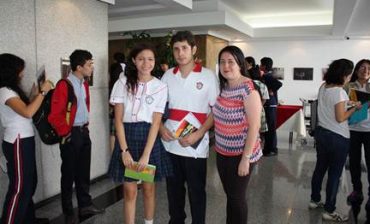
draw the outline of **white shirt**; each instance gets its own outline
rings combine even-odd
[[[219,91],[219,85],[216,77],[212,71],[197,64],[191,73],[186,78],[182,78],[180,70],[177,67],[169,69],[163,76],[161,80],[168,85],[168,92],[169,110],[174,109],[200,113],[209,114],[213,105],[215,104]],[[196,150],[191,147],[182,147],[177,140],[171,141],[170,142],[162,141],[165,148],[168,152],[186,157],[203,158],[207,158],[209,151],[209,136],[207,132]],[[170,131],[175,130],[179,123],[179,121],[168,119],[166,120],[165,125]]]
[[[137,90],[135,96],[130,93],[128,93],[126,84],[127,80],[126,76],[121,76],[116,82],[113,87],[110,98],[110,102],[113,106],[118,103],[124,105],[124,112],[122,120],[124,122],[130,123],[135,122],[145,122],[152,123],[153,116],[152,116],[154,112],[164,113],[164,111],[167,99],[167,85],[155,78],[146,83],[139,82]]]
[[[270,99],[268,90],[266,85],[262,82],[258,80],[253,80],[254,83],[255,81],[256,86],[257,84],[260,90],[261,96],[261,98],[265,100]]]
[[[26,118],[22,116],[15,112],[15,111],[5,104],[8,99],[16,97],[19,97],[17,93],[10,89],[6,87],[2,87],[0,90],[0,118],[2,125],[4,129],[4,141],[11,143],[14,143],[19,134],[20,138],[25,138],[34,136],[34,132],[32,124],[32,119]]]
[[[346,138],[350,137],[349,129],[348,125],[348,121],[346,120],[340,123],[338,123],[335,117],[335,105],[341,102],[345,101],[345,102],[349,100],[348,95],[342,87],[337,87],[325,88],[325,85],[320,88],[318,96],[318,114],[319,120],[318,125],[324,128],[334,132]]]

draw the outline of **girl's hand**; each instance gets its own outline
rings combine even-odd
[[[247,176],[249,173],[250,163],[250,159],[243,156],[241,160],[240,161],[238,168],[238,175],[241,176]]]
[[[173,136],[171,131],[167,129],[164,125],[161,125],[159,129],[160,135],[163,140],[167,142],[175,140],[175,138]]]
[[[138,170],[136,171],[140,172],[143,171],[148,164],[149,162],[149,156],[143,154],[139,160],[138,163]]]
[[[130,169],[131,169],[133,164],[133,160],[131,155],[129,151],[125,151],[127,152],[122,152],[122,161],[125,167],[129,168]]]
[[[356,109],[356,110],[360,110],[362,107],[362,106],[361,102],[357,101],[357,103],[356,101],[354,105]]]
[[[43,91],[47,93],[49,91],[54,87],[53,83],[49,80],[47,80],[41,84],[41,91]]]

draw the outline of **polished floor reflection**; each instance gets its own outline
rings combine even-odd
[[[288,138],[289,134],[282,132],[278,132],[279,144],[279,152],[278,156],[263,158],[254,169],[248,192],[249,218],[249,223],[254,224],[310,224],[331,223],[322,221],[321,216],[322,210],[309,210],[308,205],[310,194],[310,183],[316,159],[316,153],[313,147],[313,141],[309,138],[306,145],[300,145],[301,141],[295,141],[289,150]],[[121,186],[116,186],[108,179],[103,179],[93,184],[91,190],[92,194],[95,198],[93,202],[100,206],[106,207],[106,214],[85,218],[81,223],[99,224],[104,223],[114,224],[117,223],[123,223]],[[222,224],[226,223],[225,207],[226,203],[225,196],[218,175],[215,165],[215,153],[211,151],[208,163],[207,196],[207,212],[206,223],[215,224]],[[351,190],[349,171],[344,171],[337,199],[337,210],[343,213],[347,213],[351,216],[349,223],[356,223],[350,207],[346,203],[346,197]],[[160,224],[168,223],[168,214],[165,182],[157,184],[157,202],[155,223]],[[63,223],[63,218],[60,213],[61,209],[60,206],[59,197],[41,206],[37,211],[38,216],[47,217],[55,224],[59,223]],[[140,190],[138,199],[136,224],[144,223],[143,218],[143,207],[141,191]],[[365,223],[365,219],[364,204],[358,215],[358,223]],[[188,205],[186,206],[188,217],[186,223],[191,223],[191,217]],[[366,183],[365,178],[363,174],[363,182]],[[323,200],[326,194],[322,192]]]

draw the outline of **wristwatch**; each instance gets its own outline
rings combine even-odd
[[[42,96],[46,96],[47,94],[47,92],[46,91],[42,91],[40,92]]]

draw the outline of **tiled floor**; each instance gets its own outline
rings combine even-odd
[[[313,224],[328,223],[321,220],[321,210],[309,210],[307,206],[310,198],[310,182],[314,167],[316,158],[316,154],[313,145],[312,139],[308,139],[307,145],[301,146],[299,141],[295,142],[290,150],[288,146],[288,133],[278,133],[279,145],[279,155],[274,157],[263,158],[254,169],[252,178],[248,188],[249,219],[248,223],[255,224]],[[213,224],[224,224],[226,219],[225,210],[226,200],[218,175],[215,165],[215,154],[212,150],[208,162],[207,191],[207,212],[206,223]],[[122,198],[114,203],[114,196],[102,203],[104,204],[112,204],[106,208],[106,214],[91,217],[81,223],[97,224],[106,223],[112,224],[119,223],[123,223],[122,202]],[[155,223],[160,224],[168,223],[168,217],[167,200],[165,186],[165,182],[157,184],[157,205],[156,210]],[[351,189],[349,172],[345,171],[342,179],[340,188],[337,199],[337,209],[341,212],[350,214],[351,218],[348,223],[355,223],[353,216],[350,211],[350,207],[346,205],[345,198],[348,193]],[[37,210],[37,215],[50,218],[52,223],[62,223],[61,210],[58,198]],[[117,187],[109,179],[104,179],[92,185],[91,193],[94,197],[98,197],[101,205],[102,196],[106,192]],[[140,224],[143,223],[143,206],[141,194],[139,194],[137,208],[136,223]],[[365,217],[363,206],[358,217],[359,223],[365,223]],[[191,217],[187,203],[187,211],[188,217],[186,223],[191,223]],[[322,191],[322,197],[325,198],[325,193]],[[363,174],[364,183],[366,183],[365,178]]]

